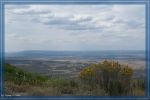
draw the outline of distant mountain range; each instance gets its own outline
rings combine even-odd
[[[34,57],[32,58],[36,57],[36,58],[40,57],[44,58],[45,56],[45,58],[54,57],[69,57],[84,58],[92,57],[95,58],[101,58],[105,59],[112,58],[116,59],[114,58],[121,59],[129,59],[127,58],[134,59],[145,59],[145,51],[139,50],[134,50],[136,51],[130,50],[123,51],[119,50],[115,50],[103,51],[49,51],[35,50],[31,50],[29,51],[14,52],[12,53],[5,53],[5,57],[7,58],[8,57]]]

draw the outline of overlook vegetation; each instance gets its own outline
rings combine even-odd
[[[9,64],[5,64],[4,67],[5,73],[4,71],[5,81],[5,94],[8,95],[20,95],[41,96],[65,96],[69,95],[78,96],[89,96],[87,95],[96,96],[144,96],[145,86],[145,81],[144,79],[140,79],[132,78],[134,70],[130,67],[126,65],[119,64],[119,62],[105,61],[104,62],[96,64],[89,66],[82,70],[81,71],[77,78],[71,79],[65,79],[61,77],[61,76],[57,78],[55,77],[51,77],[40,75],[41,74],[32,73],[25,71]]]
[[[130,90],[132,86],[131,85],[131,79],[133,72],[133,70],[127,66],[121,65],[117,62],[111,62],[105,61],[102,63],[96,64],[86,68],[82,71],[81,70],[80,77],[81,79],[88,84],[94,85],[97,84],[108,93],[111,95],[120,95],[124,94],[125,95],[129,94]]]

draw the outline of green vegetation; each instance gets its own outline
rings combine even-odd
[[[11,64],[5,64],[4,67],[5,65],[4,69],[5,71],[4,75],[5,77],[5,81],[12,81],[16,84],[20,85],[24,84],[28,84],[33,85],[42,84],[48,80],[48,77],[44,76],[34,73],[30,73],[21,69],[15,67],[10,65]]]
[[[131,86],[131,79],[133,72],[133,70],[127,66],[121,65],[117,62],[113,62],[105,61],[102,63],[96,64],[86,68],[82,71],[81,70],[80,77],[84,82],[85,82],[89,84],[90,82],[91,86],[93,83],[93,85],[97,84],[107,92],[110,94],[108,95],[126,95],[130,92]]]
[[[104,62],[98,64],[94,64],[88,67],[87,67],[80,72],[79,77],[72,79],[57,78],[44,76],[37,74],[28,72],[18,68],[9,64],[5,64],[4,67],[5,73],[4,71],[5,81],[5,94],[12,95],[22,95],[41,96],[63,96],[72,95],[77,96],[75,95],[85,96],[89,95],[96,96],[126,96],[124,95],[133,96],[144,96],[145,84],[145,83],[144,79],[132,79],[133,71],[131,68],[126,65],[122,65],[117,62],[104,61]]]

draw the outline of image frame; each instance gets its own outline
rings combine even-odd
[[[150,24],[150,16],[149,12],[150,6],[150,0],[0,0],[0,72],[0,87],[1,99],[66,99],[92,99],[90,100],[99,99],[103,100],[106,99],[120,99],[127,99],[132,100],[137,99],[142,100],[146,99],[150,99],[150,85],[149,81],[150,71],[150,50],[150,44],[149,46],[150,40],[150,30],[149,32]],[[114,4],[123,5],[137,5],[137,4],[141,5],[145,5],[145,14],[146,19],[145,24],[145,47],[146,69],[145,68],[146,74],[146,85],[145,92],[146,92],[145,96],[8,96],[4,95],[4,83],[3,85],[4,79],[3,73],[5,70],[3,69],[3,65],[5,62],[5,5],[9,5],[10,4],[22,5],[27,4],[25,5],[32,4],[34,5],[39,4],[52,5],[56,4],[63,5],[75,5],[82,4],[80,5],[89,4],[98,5],[102,4],[106,4],[110,5]]]

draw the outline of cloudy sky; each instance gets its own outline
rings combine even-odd
[[[81,51],[94,50],[145,50],[145,6],[143,5],[5,5],[5,48],[6,52],[18,51],[27,50],[83,50]]]

